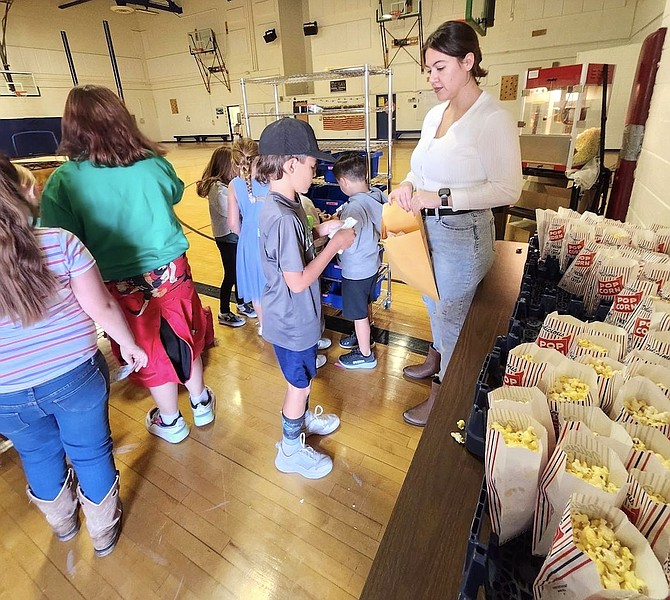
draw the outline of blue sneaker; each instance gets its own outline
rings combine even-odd
[[[359,346],[356,334],[355,332],[348,336],[341,338],[339,342],[340,347],[348,350],[356,348]],[[371,335],[370,342],[370,348],[373,348],[375,346],[375,342]]]
[[[256,318],[257,316],[256,312],[251,302],[241,304],[237,304],[237,310],[238,314],[242,315],[249,318]]]
[[[339,365],[347,369],[373,369],[378,365],[373,351],[367,356],[363,355],[358,348],[355,348],[350,352],[340,356],[338,361]]]

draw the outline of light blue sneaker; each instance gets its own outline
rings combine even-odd
[[[319,479],[329,474],[333,467],[333,462],[330,457],[315,450],[311,447],[305,444],[305,434],[301,432],[299,446],[294,450],[292,454],[287,454],[281,441],[276,444],[277,451],[277,455],[275,459],[275,466],[280,472],[287,473],[297,473],[308,479]]]
[[[372,350],[368,356],[364,356],[358,348],[354,348],[350,352],[340,356],[338,362],[339,365],[347,369],[374,369],[377,365],[377,361]]]
[[[328,435],[334,432],[340,425],[340,420],[338,416],[331,413],[325,415],[322,406],[316,405],[313,412],[308,409],[305,414],[305,419],[303,429],[306,437],[313,435]]]

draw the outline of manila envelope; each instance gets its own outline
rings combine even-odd
[[[390,264],[392,277],[399,279],[414,288],[437,301],[438,295],[422,217],[407,212],[397,205],[385,204],[383,208],[382,223],[382,243],[384,247],[386,260]]]

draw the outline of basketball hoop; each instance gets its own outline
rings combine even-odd
[[[14,91],[14,95],[17,97],[23,98],[27,97],[28,93],[26,90],[21,90],[17,89],[15,90]]]
[[[403,11],[398,10],[394,10],[390,13],[393,19],[397,19],[401,16],[402,12]]]

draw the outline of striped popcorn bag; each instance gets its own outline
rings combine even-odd
[[[638,305],[633,313],[624,326],[628,333],[629,345],[629,351],[639,348],[646,349],[647,341],[647,336],[652,329],[656,331],[661,331],[661,327],[668,326],[668,321],[663,319],[663,315],[670,313],[670,302],[658,298],[654,296],[645,296]]]
[[[569,403],[565,403],[560,406],[558,415],[560,432],[557,443],[559,446],[567,432],[571,430],[578,430],[596,436],[598,441],[615,452],[623,464],[629,456],[633,445],[632,438],[623,426],[612,421],[600,408],[592,406],[581,406]]]
[[[565,272],[570,263],[574,260],[587,243],[593,238],[593,228],[582,221],[573,219],[568,222],[565,236],[563,240],[559,261],[559,267],[561,272]]]
[[[670,360],[670,331],[666,330],[654,330],[650,329],[645,337],[641,349],[649,351],[667,360]],[[659,327],[668,327],[670,324],[670,318],[666,318],[670,315],[665,314],[663,318],[660,320]]]
[[[569,359],[574,359],[580,356],[587,355],[598,357],[612,357],[618,359],[621,348],[620,344],[612,339],[599,333],[593,332],[586,332],[584,327],[581,332],[574,338],[568,354]]]
[[[627,473],[621,461],[615,452],[601,443],[591,432],[570,430],[565,433],[548,462],[540,480],[533,524],[533,541],[532,554],[537,555],[547,555],[564,508],[572,493],[582,493],[600,499],[603,503],[618,507],[622,505],[627,491]],[[588,481],[583,477],[591,477]]]
[[[591,271],[591,280],[584,297],[585,308],[589,314],[594,313],[601,302],[613,301],[614,297],[618,294],[631,282],[636,280],[641,267],[640,262],[631,258],[624,258],[620,256],[610,256],[601,261],[595,270]]]
[[[630,435],[633,443],[630,453],[624,464],[627,470],[635,469],[652,472],[663,476],[670,477],[670,441],[658,429],[648,426],[632,423],[622,423],[622,425]]]
[[[656,231],[655,245],[656,243],[655,251],[661,253],[670,254],[670,228],[659,228]]]
[[[654,383],[645,377],[636,376],[626,380],[617,394],[610,412],[610,416],[614,421],[624,423],[636,423],[651,426],[656,428],[667,437],[670,437],[670,401]]]
[[[565,356],[553,349],[540,347],[534,343],[522,343],[509,351],[503,379],[503,385],[532,387],[536,385],[545,374],[547,370],[552,368],[565,360]]]
[[[489,408],[506,409],[518,413],[527,415],[538,421],[547,430],[547,444],[549,455],[553,452],[556,441],[554,428],[545,395],[536,387],[501,386],[488,393],[488,400]]]
[[[660,365],[670,369],[670,360],[664,358],[650,351],[634,350],[627,354],[624,363],[629,367],[636,362],[643,362],[643,363]]]
[[[638,279],[627,286],[618,294],[614,297],[612,305],[605,319],[605,323],[624,328],[628,337],[629,333],[627,325],[640,304],[645,298],[655,294],[655,283]]]
[[[489,503],[489,512],[492,530],[499,536],[500,543],[504,543],[531,527],[539,478],[547,462],[548,452],[546,430],[538,421],[527,415],[505,409],[493,408],[488,412],[485,452],[485,472]]]
[[[592,240],[587,242],[567,268],[559,283],[559,287],[572,294],[578,296],[584,296],[589,278],[589,274],[597,262],[599,253],[600,244]]]
[[[619,352],[617,356],[610,354],[609,357],[619,361],[623,360],[627,352],[627,331],[622,327],[609,323],[596,321],[586,323],[582,329],[582,334],[597,334],[608,338],[619,344]]]
[[[598,225],[596,228],[596,234],[600,242],[607,245],[618,247],[629,246],[631,243],[631,234],[623,227],[615,225],[604,226],[600,231]]]
[[[670,477],[650,472],[644,472],[634,468],[629,473],[629,492],[622,508],[630,520],[648,541],[652,550],[662,566],[667,580],[670,576]]]
[[[560,315],[555,311],[546,316],[542,325],[535,343],[540,347],[553,349],[567,356],[574,338],[581,332],[584,322],[576,318],[569,315]]]
[[[661,290],[670,279],[670,257],[666,254],[662,254],[664,262],[649,262],[645,263],[638,278],[639,280],[652,282],[656,287],[657,291]]]
[[[630,523],[623,511],[589,495],[577,493],[571,496],[566,504],[548,555],[534,583],[533,592],[534,600],[604,600],[615,599],[638,600],[664,600],[669,593],[668,586],[662,567],[644,536]],[[596,547],[611,545],[612,538],[629,550],[607,554],[599,553]]]
[[[670,367],[647,363],[637,360],[627,366],[625,373],[627,377],[641,376],[649,379],[663,392],[666,397],[670,398]]]
[[[608,357],[597,357],[589,355],[583,355],[575,359],[576,362],[583,364],[595,370],[600,401],[600,407],[604,413],[609,414],[615,397],[625,380],[625,375],[626,365]]]

